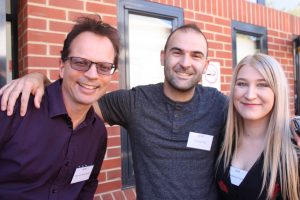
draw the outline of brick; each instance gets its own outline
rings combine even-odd
[[[98,196],[95,196],[94,195],[93,200],[100,200],[102,199]]]
[[[212,22],[214,21],[214,17],[208,15],[202,14],[196,14],[195,17],[196,20],[200,20],[206,22],[206,23],[209,22],[207,23]]]
[[[122,200],[126,200],[124,195],[123,195],[122,191],[115,191],[117,192],[113,192],[113,197],[114,195],[115,199]]]
[[[113,136],[120,135],[120,127],[118,126],[109,126],[111,127],[107,127],[108,135],[109,136]]]
[[[107,156],[108,158],[115,157],[120,157],[121,155],[121,153],[120,148],[110,148],[112,149],[107,149]]]
[[[225,19],[216,17],[214,21],[216,24],[219,24],[223,26],[230,26],[231,25],[231,21],[229,19]]]
[[[233,68],[229,67],[231,68],[227,68],[221,67],[220,71],[221,69],[221,74],[227,75],[231,75],[233,72]],[[229,66],[231,66],[230,64]],[[226,64],[227,66],[227,63]]]
[[[217,49],[218,50],[223,49],[223,44],[219,42],[216,42],[210,41],[208,45],[209,47],[209,49]]]
[[[185,18],[192,19],[194,19],[194,13],[190,11],[185,10],[184,13]]]
[[[206,3],[207,1],[206,6],[206,12],[210,14],[212,13],[212,4],[214,0],[213,1],[211,0],[207,0]]]
[[[59,69],[55,70],[50,70],[49,74],[50,72],[50,78],[49,76],[50,80],[56,80],[60,78],[60,74],[58,73],[60,73]]]
[[[107,146],[111,147],[116,146],[120,146],[120,137],[109,137],[107,142]]]
[[[48,18],[55,19],[60,19],[65,20],[66,18],[66,16],[65,11],[52,8],[46,7],[36,6],[32,5],[28,5],[28,14],[29,12],[31,16],[36,16]]]
[[[119,179],[118,181],[114,181],[102,183],[100,183],[100,186],[96,189],[96,193],[99,193],[102,192],[100,193],[104,192],[102,193],[109,191],[120,189],[122,185],[121,186],[121,182]]]
[[[173,6],[178,7],[182,7],[181,4],[181,0],[174,0],[173,2]]]
[[[120,179],[121,177],[121,170],[119,169],[115,170],[112,170],[107,172],[107,180],[108,180],[111,181],[109,180]]]
[[[50,55],[55,56],[61,56],[61,51],[63,47],[62,45],[50,45],[49,47],[49,51]]]
[[[232,41],[231,42],[231,37],[227,36],[220,35],[216,34],[215,36],[215,40],[219,42],[231,43]]]
[[[218,14],[217,9],[217,0],[213,0],[211,5],[212,9],[212,13],[213,15],[217,15]]]
[[[199,1],[194,1],[194,10],[196,11],[200,11],[201,9],[200,4],[202,3]]]
[[[276,44],[268,44],[268,48],[274,50],[279,50],[279,46]]]
[[[45,32],[35,31],[29,30],[28,33],[28,40],[31,41],[42,42],[53,43],[62,44],[65,38],[65,36],[64,34],[56,33]]]
[[[217,25],[210,24],[206,24],[205,27],[206,30],[219,33],[222,33],[223,31],[222,27]]]
[[[100,13],[104,14],[104,13],[106,14],[117,15],[117,10],[116,6],[106,5],[98,4],[90,2],[86,2],[86,7],[87,11],[92,12]]]
[[[41,57],[36,57],[30,56],[28,59],[28,65],[32,67],[58,67],[59,65],[59,59],[57,58]]]
[[[231,59],[232,57],[232,53],[230,52],[216,51],[216,57],[220,58]]]
[[[67,33],[70,32],[73,26],[73,23],[69,23],[54,21],[50,21],[49,25],[50,31],[55,31]]]
[[[26,55],[29,54],[34,54],[45,55],[46,53],[46,45],[42,44],[28,44],[26,45],[27,49],[27,52],[25,53]]]
[[[114,200],[113,196],[111,196],[113,195],[109,193],[107,194],[103,194],[101,195],[102,199],[103,200]]]
[[[46,5],[46,0],[30,0],[30,3],[35,3],[42,4]]]
[[[216,4],[217,4],[217,10],[218,16],[224,16],[223,13],[223,8],[224,4],[223,6],[223,0],[218,0]]]
[[[200,11],[204,13],[205,11],[206,13],[206,7],[205,3],[206,5],[206,1],[199,1],[200,3],[200,8],[201,10]]]
[[[74,0],[49,0],[49,5],[58,7],[63,8],[74,9],[83,10],[83,3],[82,1]]]
[[[111,169],[120,167],[121,163],[121,159],[119,158],[113,158],[115,159],[104,160],[103,164],[102,165],[101,170]]]
[[[136,198],[136,194],[134,189],[125,189],[127,190],[123,190],[124,194],[125,195],[127,200],[135,200]]]
[[[103,0],[104,3],[113,4],[115,4],[116,5],[118,1],[116,0]]]
[[[98,178],[99,182],[106,182],[107,180],[106,176],[106,172],[103,172],[101,169],[99,176],[98,174]]]
[[[114,17],[110,16],[103,16],[102,19],[104,22],[109,24],[115,27],[116,28],[117,28],[118,20],[117,22],[117,17],[113,16]]]
[[[42,19],[31,18],[27,18],[26,23],[27,21],[27,26],[25,27],[24,28],[28,27],[27,28],[37,29],[46,30],[47,24],[46,20]]]
[[[110,82],[110,84],[107,91],[114,91],[120,89],[119,83],[112,82],[111,84]]]

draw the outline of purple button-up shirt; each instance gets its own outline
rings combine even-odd
[[[88,112],[85,120],[74,130],[72,128],[72,123],[66,111],[63,101],[61,87],[61,81],[59,80],[49,86],[43,99],[40,110],[33,107],[33,98],[31,97],[27,113],[24,117],[20,117],[19,113],[20,105],[20,99],[18,100],[14,115],[8,118],[5,112],[0,111],[0,200],[31,199],[41,200],[52,199],[66,200],[81,199],[93,199],[94,194],[98,183],[97,179],[106,150],[107,138],[107,133],[103,122],[95,114],[92,107]],[[81,182],[70,184],[77,167],[94,165],[93,170],[89,179]]]

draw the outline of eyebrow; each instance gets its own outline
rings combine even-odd
[[[184,52],[184,50],[178,47],[173,47],[168,50],[170,51],[177,51],[175,50],[179,51]],[[193,53],[198,54],[202,54],[200,55],[204,56],[204,53],[200,51],[190,51]]]
[[[255,81],[260,82],[267,82],[267,80],[263,79],[258,79]],[[245,78],[237,78],[236,81],[241,80],[248,80]]]

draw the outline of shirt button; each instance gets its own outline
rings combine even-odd
[[[57,192],[57,190],[56,189],[52,189],[52,192],[53,194]]]
[[[64,162],[66,163],[64,164],[66,168],[69,164],[69,161],[66,161],[68,162]]]

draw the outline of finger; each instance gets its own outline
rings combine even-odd
[[[35,95],[34,102],[36,108],[40,108],[41,101],[44,94],[44,89],[45,91],[44,87],[39,87],[36,91]]]
[[[22,91],[23,85],[24,87],[24,83],[23,79],[19,79],[15,81],[14,86],[15,86],[11,92],[10,93],[8,97],[7,110],[7,115],[9,116],[13,114],[14,107],[16,103],[16,102],[20,95]]]
[[[25,85],[27,86],[23,88],[21,98],[21,103],[20,114],[21,116],[25,116],[26,112],[27,112],[27,108],[30,96],[31,89],[32,88],[28,86],[28,84]]]
[[[4,86],[0,88],[0,97],[6,89],[7,88],[11,85],[8,84],[4,85]]]
[[[5,85],[2,91],[1,107],[2,112],[3,111],[7,110],[8,99],[10,95],[10,94],[13,90],[15,86],[14,83],[16,81],[11,81],[9,84]]]

